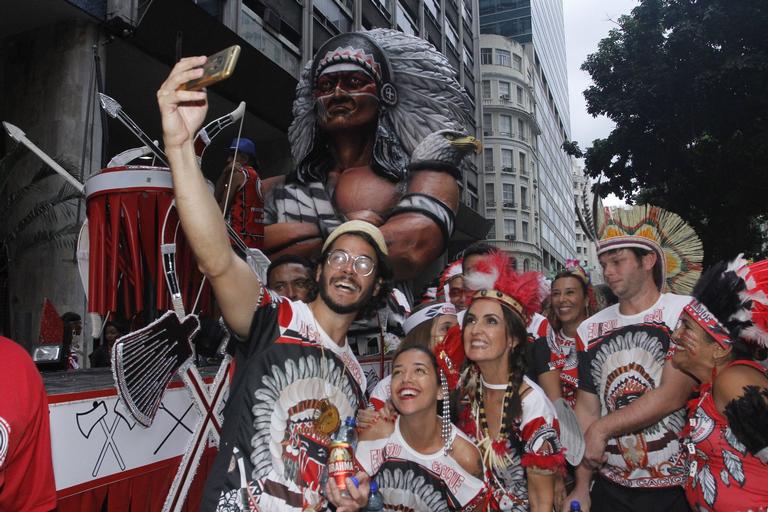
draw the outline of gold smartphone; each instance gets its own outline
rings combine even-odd
[[[240,45],[234,45],[209,57],[203,66],[204,74],[199,78],[191,80],[182,85],[181,89],[196,91],[230,77],[234,71],[241,49]]]

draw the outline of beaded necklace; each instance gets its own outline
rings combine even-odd
[[[483,399],[483,391],[484,383],[481,378],[479,385],[475,389],[475,415],[476,419],[479,423],[479,428],[476,429],[478,438],[478,447],[481,452],[483,460],[487,468],[504,470],[511,462],[507,449],[508,441],[505,434],[509,427],[508,422],[506,404],[512,399],[513,391],[512,372],[510,372],[501,408],[502,410],[499,434],[496,439],[492,439],[489,429]]]

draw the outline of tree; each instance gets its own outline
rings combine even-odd
[[[592,76],[593,84],[584,93],[590,115],[604,114],[617,124],[606,139],[597,139],[585,152],[585,172],[592,177],[606,177],[600,193],[612,192],[630,201],[649,202],[678,213],[697,230],[705,246],[705,264],[731,257],[742,251],[760,257],[765,244],[768,209],[768,38],[764,35],[768,22],[768,3],[763,0],[644,0],[599,43],[597,52],[590,55],[581,67]]]

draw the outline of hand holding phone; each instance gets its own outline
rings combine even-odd
[[[209,57],[203,66],[203,75],[199,78],[191,80],[182,85],[180,89],[194,91],[198,90],[230,77],[234,71],[241,49],[240,45],[234,45]]]

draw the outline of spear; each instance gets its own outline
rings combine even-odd
[[[151,150],[154,154],[166,167],[170,167],[165,154],[155,143],[123,110],[121,105],[113,98],[103,93],[99,93],[100,103],[103,109],[109,116],[118,120],[125,126],[145,145]]]

